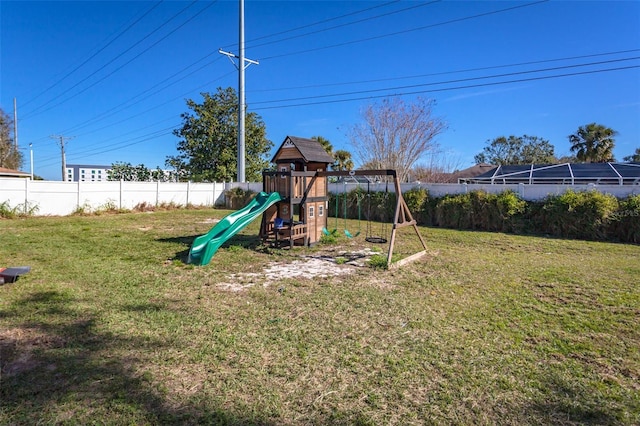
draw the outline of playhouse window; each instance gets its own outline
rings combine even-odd
[[[280,171],[282,172],[286,172],[288,171],[287,167],[281,167]],[[282,173],[281,178],[285,179],[283,178],[285,178],[287,177],[283,174]]]
[[[318,208],[318,216],[320,217],[324,216],[324,205],[319,205]]]
[[[309,206],[309,216],[310,218],[314,217],[314,208],[313,206]]]

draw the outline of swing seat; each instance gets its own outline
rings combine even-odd
[[[356,232],[356,234],[355,235],[351,234],[348,230],[345,229],[344,231],[345,235],[349,238],[354,238],[360,235],[360,231]]]
[[[322,233],[327,236],[334,235],[336,234],[337,229],[334,229],[330,231],[325,227],[322,228]]]
[[[366,241],[371,243],[382,244],[387,243],[388,240],[386,238],[377,236],[370,236],[365,238]]]

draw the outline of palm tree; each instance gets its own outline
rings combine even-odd
[[[579,161],[590,163],[591,162],[603,162],[614,161],[613,150],[615,143],[614,136],[618,134],[615,130],[595,123],[591,123],[584,126],[580,126],[575,134],[569,135],[569,140],[571,144],[571,151],[576,153],[576,156]]]
[[[353,170],[354,164],[351,158],[351,153],[345,150],[338,150],[333,153],[333,156],[335,161],[332,167],[333,170],[340,171],[344,171]]]
[[[626,157],[625,156],[623,160],[629,162],[640,162],[640,148],[636,148],[635,153],[632,155]]]
[[[320,143],[325,150],[326,150],[329,155],[333,155],[333,147],[329,140],[321,136],[314,136],[310,139],[315,140]]]

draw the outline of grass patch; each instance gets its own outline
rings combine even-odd
[[[260,245],[257,220],[221,248],[208,266],[196,267],[183,263],[193,238],[207,232],[228,210],[182,210],[149,213],[12,219],[0,221],[2,266],[31,265],[33,271],[14,284],[0,285],[0,424],[287,424],[640,424],[640,333],[639,246],[450,230],[420,228],[429,248],[429,255],[398,270],[360,268],[350,275],[284,279],[262,287],[265,266],[296,262],[319,248],[278,250]],[[239,292],[224,291],[220,285],[246,273],[255,273],[256,285]],[[408,234],[399,235],[396,250],[401,257],[421,248]],[[363,235],[355,239],[338,238],[336,244],[353,252],[365,246]]]

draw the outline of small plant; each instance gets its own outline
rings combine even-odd
[[[183,208],[182,206],[172,201],[168,202],[160,202],[157,207],[157,209],[164,210],[177,210]],[[188,208],[189,206],[185,207]]]
[[[11,208],[8,201],[3,201],[5,202],[0,203],[0,217],[4,218],[11,219],[16,217],[16,212],[15,208]]]
[[[323,235],[322,236],[319,241],[320,244],[329,245],[336,244],[337,242],[337,236],[333,234],[325,235],[327,234]]]
[[[155,206],[154,206],[150,203],[144,201],[135,205],[132,210],[136,212],[146,212],[155,211]]]
[[[103,205],[99,206],[96,210],[96,214],[105,213],[118,213],[123,211],[123,209],[119,209],[115,203],[115,201],[111,199],[108,199]]]
[[[71,214],[71,215],[78,216],[86,216],[91,214],[92,210],[91,206],[87,203],[84,204],[76,207],[72,213]]]
[[[35,203],[26,202],[24,203],[20,204],[15,208],[22,213],[19,214],[22,216],[32,216],[36,214],[39,210],[39,206]]]
[[[367,265],[375,269],[387,269],[388,265],[387,264],[387,257],[381,254],[375,254],[368,260]]]
[[[345,264],[347,260],[345,257],[336,257],[335,259],[335,263],[339,265]]]

